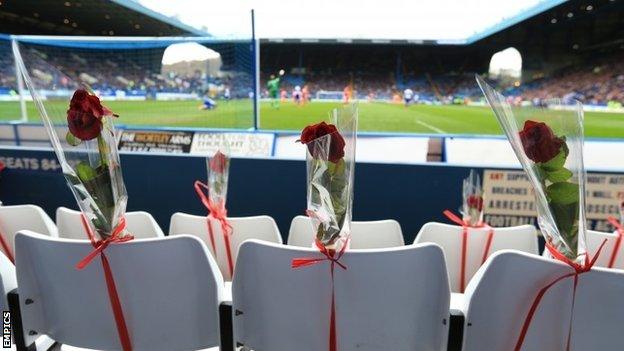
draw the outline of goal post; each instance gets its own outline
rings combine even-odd
[[[5,57],[0,73],[0,113],[4,113],[0,120],[25,120],[29,95],[16,71],[11,49],[11,41],[16,43],[24,60],[31,63],[28,67],[30,78],[37,80],[41,96],[47,99],[67,100],[71,93],[67,80],[86,84],[103,100],[107,101],[124,119],[118,122],[129,125],[147,125],[169,127],[183,127],[245,129],[254,128],[257,91],[256,42],[252,37],[116,37],[15,35],[11,36],[0,36],[0,56]]]

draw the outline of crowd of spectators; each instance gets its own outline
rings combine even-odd
[[[71,85],[68,80],[55,72],[62,71],[75,81],[84,81],[101,93],[113,95],[122,90],[126,95],[138,94],[150,97],[162,92],[193,94],[200,96],[216,93],[221,94],[226,88],[231,98],[248,98],[252,91],[253,81],[251,72],[233,67],[217,77],[197,71],[191,74],[162,73],[157,51],[131,55],[122,51],[86,50],[69,50],[65,48],[31,45],[23,49],[23,56],[29,59],[30,74],[39,87],[60,88]],[[482,95],[474,80],[474,73],[435,75],[410,73],[397,78],[394,72],[366,71],[350,72],[346,70],[338,71],[329,69],[312,72],[286,72],[280,83],[280,89],[290,95],[295,86],[306,87],[313,99],[318,92],[327,91],[340,92],[349,86],[359,99],[393,100],[405,90],[409,88],[423,101],[455,103],[473,99],[480,99]],[[624,54],[614,54],[589,60],[592,64],[579,64],[566,67],[545,77],[529,81],[525,80],[521,85],[506,90],[506,94],[521,100],[537,103],[552,98],[577,99],[586,104],[601,105],[624,103]],[[0,41],[0,94],[15,93],[16,87],[15,68],[8,41]],[[261,72],[261,96],[266,96],[265,86],[270,75],[278,72]]]
[[[374,97],[381,100],[389,100],[407,88],[411,89],[421,100],[434,102],[455,103],[459,101],[478,100],[482,99],[482,95],[475,81],[473,72],[461,74],[433,75],[426,74],[406,76],[399,80],[395,78],[391,71],[384,74],[332,74],[310,73],[282,79],[282,88],[289,93],[295,85],[302,86],[306,84],[314,96],[316,91],[341,91],[348,85],[352,85],[360,98]],[[526,101],[538,104],[553,98],[559,98],[567,102],[578,100],[585,104],[603,106],[621,106],[624,102],[624,55],[611,55],[604,58],[593,60],[591,64],[582,64],[565,67],[547,76],[531,80],[525,77],[523,84],[504,89],[506,95],[514,97],[517,101]],[[266,79],[268,73],[263,75],[263,83]]]
[[[227,89],[231,97],[249,97],[252,79],[250,73],[243,70],[231,70],[217,76],[210,76],[203,72],[198,71],[188,74],[179,74],[172,72],[165,74],[161,73],[160,57],[163,53],[141,53],[127,51],[93,50],[76,50],[58,47],[33,46],[22,46],[22,55],[27,64],[30,76],[40,89],[60,89],[72,87],[71,81],[87,83],[95,90],[104,95],[115,95],[120,91],[127,95],[144,95],[152,98],[157,93],[180,93],[201,96],[208,94],[221,94]],[[13,57],[7,41],[0,41],[0,93],[16,92],[17,86]]]
[[[606,105],[610,103],[624,103],[624,55],[618,54],[595,60],[593,64],[582,64],[564,68],[549,77],[536,80],[527,84],[517,91],[524,100],[537,102],[552,98],[562,98],[566,100],[576,99],[586,104],[597,105]]]
[[[290,95],[296,86],[307,86],[313,98],[319,92],[342,92],[345,88],[350,87],[357,94],[357,98],[362,99],[389,100],[400,98],[404,90],[409,88],[417,95],[420,101],[440,101],[444,102],[476,96],[479,92],[478,88],[474,82],[474,74],[458,75],[439,75],[435,76],[423,75],[419,76],[413,75],[406,76],[399,80],[394,77],[393,72],[379,73],[363,73],[357,74],[312,72],[305,74],[285,75],[281,80],[280,88]],[[261,87],[266,87],[270,74],[265,72],[261,76]],[[267,96],[267,92],[263,89],[263,96]]]

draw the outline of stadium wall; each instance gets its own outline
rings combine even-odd
[[[519,162],[505,136],[481,135],[423,134],[405,133],[380,133],[360,132],[358,136],[358,162],[418,164],[430,161],[440,161],[451,165],[491,167],[520,168]],[[164,152],[197,155],[205,155],[215,151],[214,147],[222,138],[232,145],[232,154],[236,157],[270,157],[289,160],[303,160],[305,156],[304,147],[296,142],[300,134],[292,131],[250,131],[238,129],[217,129],[127,126],[119,125],[120,151],[150,151],[154,153]],[[619,162],[624,151],[624,143],[621,139],[591,138],[585,141],[585,166],[592,171],[624,171],[623,165]],[[14,123],[0,122],[0,146],[50,147],[47,133],[41,124],[31,123]],[[164,134],[170,137],[170,142],[161,142],[149,141],[155,137],[161,141]]]

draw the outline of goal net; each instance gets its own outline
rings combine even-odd
[[[0,39],[0,120],[16,120],[21,118],[22,112],[18,104],[20,88],[11,54],[11,39],[15,40],[25,61],[30,63],[27,67],[29,75],[37,84],[40,96],[47,100],[58,100],[59,105],[66,104],[73,91],[69,80],[86,84],[114,111],[121,116],[117,123],[131,126],[221,128],[251,128],[254,124],[253,107],[255,70],[252,38],[232,39],[222,39],[211,37],[69,37],[47,36],[16,36]],[[25,101],[27,121],[38,122],[39,118],[31,102]],[[24,90],[25,97],[29,97],[28,91]]]

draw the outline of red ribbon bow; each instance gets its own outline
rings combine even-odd
[[[343,255],[348,245],[349,237],[343,242],[343,246],[337,254],[335,250],[326,248],[317,238],[315,241],[315,245],[325,257],[321,258],[312,257],[304,258],[294,258],[291,263],[291,268],[295,269],[316,264],[325,261],[330,261],[331,285],[332,292],[331,301],[329,347],[330,351],[337,351],[337,340],[335,303],[334,284],[334,271],[336,265],[347,271],[347,267],[339,261]]]
[[[624,236],[624,228],[620,222],[615,218],[610,215],[607,219],[609,223],[613,225],[616,229],[618,235],[612,252],[608,264],[608,268],[613,268],[616,259],[621,245],[622,240]]]
[[[462,227],[462,240],[461,245],[462,249],[461,253],[460,270],[460,293],[464,293],[466,283],[465,280],[466,260],[467,252],[467,237],[469,228],[484,228],[488,229],[487,238],[482,257],[481,265],[484,263],[489,255],[491,244],[493,239],[494,229],[484,222],[480,222],[473,226],[471,226],[468,222],[463,220],[458,216],[449,210],[445,210],[443,213],[448,219]]]
[[[15,263],[14,260],[14,256],[10,246],[8,244],[6,240],[5,241],[5,237],[4,232],[0,231],[0,245],[5,254],[9,260],[13,263]]]
[[[233,260],[230,239],[233,229],[227,218],[227,212],[224,202],[213,203],[203,190],[209,191],[209,187],[205,184],[199,181],[195,181],[194,186],[196,192],[202,203],[208,211],[207,220],[207,225],[209,237],[213,251],[216,257],[217,251],[211,221],[213,219],[220,222],[225,246],[229,271],[230,277],[233,276],[234,265]]]
[[[124,216],[122,217],[118,224],[114,229],[110,237],[104,240],[96,240],[91,228],[88,223],[84,214],[80,214],[83,226],[94,248],[95,249],[79,262],[75,267],[79,270],[84,269],[99,253],[105,277],[110,303],[112,308],[121,345],[124,351],[132,351],[132,346],[124,316],[123,311],[110,265],[104,251],[111,243],[122,243],[133,239],[133,236],[127,235],[123,237],[119,237],[125,228],[126,224]]]
[[[573,293],[571,311],[566,344],[566,350],[570,351],[570,345],[573,316],[574,307],[579,275],[588,272],[592,269],[602,250],[607,240],[605,239],[600,246],[595,256],[591,259],[587,253],[585,253],[585,260],[583,264],[576,263],[562,254],[549,243],[546,243],[546,247],[553,258],[562,262],[571,267],[575,271],[564,275],[556,279],[541,289],[534,299],[527,315],[525,318],[521,332],[517,340],[514,350],[516,351],[520,351],[534,315],[545,293],[553,286],[564,279],[571,277],[574,277]]]

